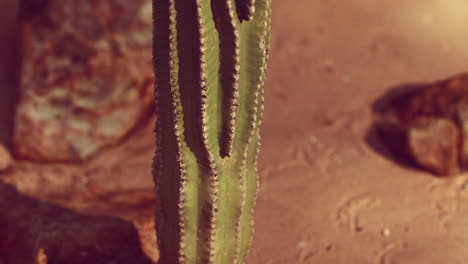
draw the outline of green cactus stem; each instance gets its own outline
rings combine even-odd
[[[244,263],[252,239],[253,225],[253,211],[258,187],[257,160],[259,141],[259,130],[263,109],[263,90],[270,38],[271,0],[153,0],[154,16],[154,66],[156,78],[156,100],[158,120],[156,126],[157,150],[153,166],[153,173],[159,198],[156,225],[160,255],[160,264],[221,264]]]

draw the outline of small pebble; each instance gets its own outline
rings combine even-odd
[[[304,241],[300,241],[297,245],[298,248],[305,248],[306,246],[306,242]]]
[[[383,229],[382,234],[384,237],[388,237],[392,234],[391,233],[390,229],[386,228],[384,229]]]

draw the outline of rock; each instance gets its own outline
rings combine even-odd
[[[377,123],[382,140],[387,146],[403,156],[407,155],[419,166],[434,173],[441,175],[451,175],[468,168],[468,72],[449,78],[445,80],[427,84],[413,85],[401,87],[399,91],[393,91],[387,94],[386,98],[381,99],[379,108],[374,105],[374,110],[377,114]]]
[[[152,41],[152,17],[151,0],[124,1],[94,0],[40,0],[46,4],[39,5],[33,0],[25,0],[36,5],[28,8],[24,39],[25,50],[21,86],[21,97],[16,116],[14,140],[14,151],[19,157],[38,161],[82,161],[98,152],[103,148],[116,143],[128,134],[150,110],[153,101]]]
[[[11,165],[13,161],[11,156],[8,150],[1,144],[0,145],[0,172],[1,172],[9,168]]]
[[[419,165],[437,174],[444,175],[450,175],[459,172],[458,150],[459,138],[457,126],[451,120],[431,118],[432,119],[425,119],[423,123],[409,127],[408,134],[408,146],[411,155]]]
[[[103,264],[107,263],[124,264],[130,263],[135,264],[150,264],[154,263],[142,251],[138,233],[134,225],[130,222],[112,216],[90,215],[84,214],[26,196],[17,192],[13,187],[0,182],[0,212],[0,238],[0,263],[6,264],[56,263],[79,264]]]

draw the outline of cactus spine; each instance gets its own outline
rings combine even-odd
[[[157,150],[153,166],[153,173],[159,197],[158,211],[156,215],[158,241],[160,252],[160,264],[220,264],[243,263],[252,239],[253,223],[253,211],[258,185],[256,168],[259,140],[259,130],[263,109],[263,90],[270,35],[271,0],[153,0],[154,30],[154,65],[156,77],[156,100],[158,119],[156,127]]]

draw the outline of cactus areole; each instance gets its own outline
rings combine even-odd
[[[156,127],[157,149],[153,167],[153,172],[159,200],[156,216],[156,225],[161,264],[223,264],[244,263],[252,239],[253,225],[253,211],[258,187],[257,162],[259,143],[259,130],[263,109],[263,90],[270,38],[271,0],[153,0],[154,32],[154,67],[156,78],[156,108],[158,119]]]

